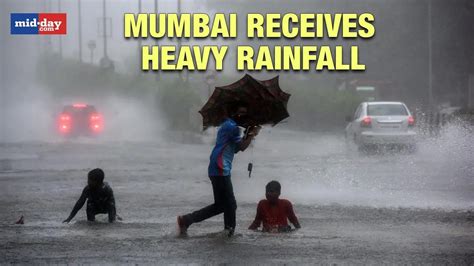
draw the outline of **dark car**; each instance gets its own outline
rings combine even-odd
[[[95,136],[101,133],[104,128],[103,117],[96,109],[93,105],[83,104],[73,104],[64,106],[62,111],[58,118],[57,125],[58,130],[61,135],[66,136]]]

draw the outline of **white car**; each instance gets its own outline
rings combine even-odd
[[[415,122],[414,118],[405,104],[401,102],[363,102],[357,108],[353,117],[346,117],[348,124],[345,130],[346,141],[352,141],[358,146],[359,150],[365,150],[369,148],[385,145],[406,147],[411,151],[416,150],[416,144],[415,140],[416,136],[415,128]]]

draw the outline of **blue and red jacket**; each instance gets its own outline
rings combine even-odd
[[[240,130],[235,121],[229,118],[227,118],[220,126],[218,131],[216,140],[216,144],[212,151],[210,158],[210,163],[208,168],[208,172],[209,176],[228,176],[231,174],[232,164],[234,154],[238,152],[241,140],[242,140]]]

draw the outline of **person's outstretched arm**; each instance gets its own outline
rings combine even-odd
[[[248,229],[251,230],[257,230],[262,222],[262,210],[261,203],[259,203],[257,209],[257,213],[255,218],[251,225],[250,225]]]
[[[88,186],[86,186],[83,190],[83,191],[80,197],[73,208],[69,216],[66,220],[63,221],[63,223],[69,223],[74,217],[77,213],[83,206],[84,205],[87,198],[88,192]]]
[[[298,229],[302,227],[301,226],[294,212],[291,202],[288,201],[287,212],[288,218],[291,223]]]
[[[261,128],[260,126],[256,126],[258,127],[253,127],[249,129],[249,131],[240,142],[239,146],[239,150],[241,151],[245,151],[253,140],[253,138],[257,136]]]

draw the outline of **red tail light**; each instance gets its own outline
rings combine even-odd
[[[412,126],[411,127],[415,125],[415,119],[411,116],[409,116],[408,119],[408,126]]]
[[[92,114],[90,117],[90,120],[93,121],[97,121],[101,119],[100,115],[96,114]]]
[[[87,107],[87,105],[82,103],[77,103],[72,105],[74,106],[72,107],[77,108],[83,108]]]
[[[94,113],[90,115],[90,127],[92,131],[97,132],[101,132],[103,129],[103,120],[101,115],[96,113]]]
[[[67,125],[60,125],[60,131],[65,133],[70,131],[70,127]]]
[[[71,117],[70,116],[66,114],[62,114],[60,117],[60,121],[70,121]]]
[[[363,118],[361,122],[361,127],[371,127],[372,120],[370,116],[367,116],[363,117]]]
[[[71,116],[68,114],[64,114],[64,113],[59,116],[58,127],[60,132],[63,133],[69,133],[71,130]]]

